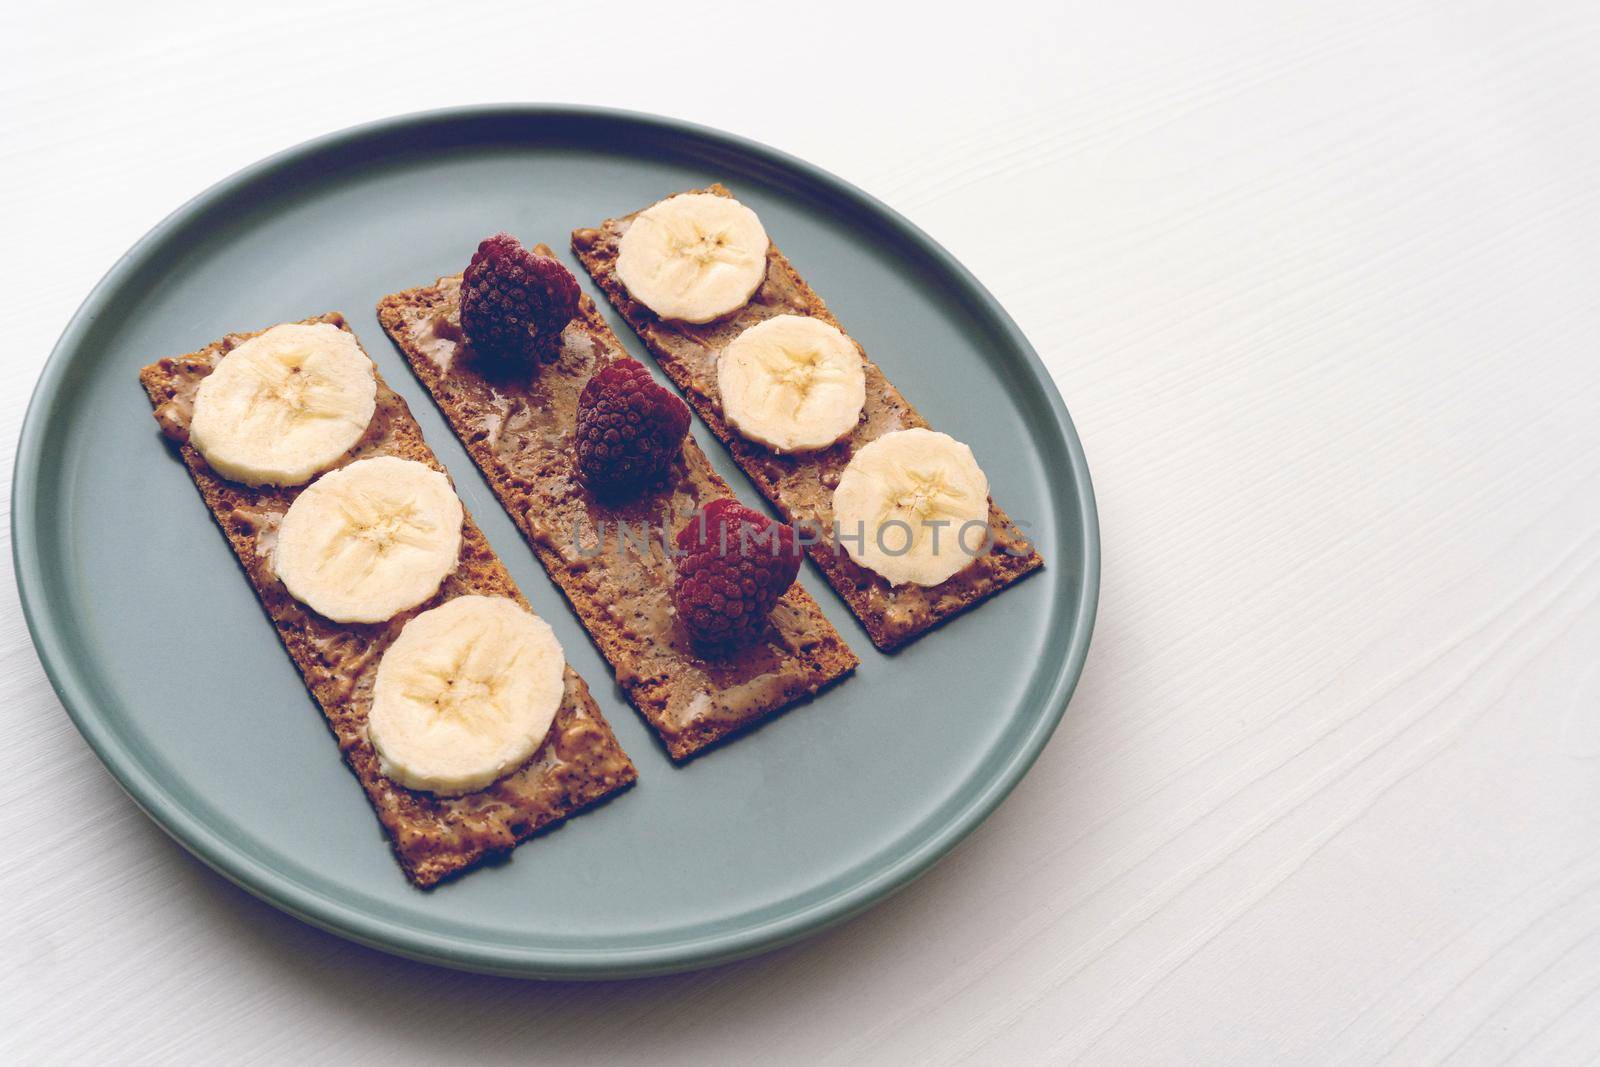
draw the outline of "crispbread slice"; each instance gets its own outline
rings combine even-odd
[[[248,487],[221,479],[186,440],[197,385],[230,349],[263,331],[229,335],[199,351],[149,364],[139,374],[163,430],[176,445],[199,491],[229,541],[283,643],[325,715],[343,753],[388,834],[401,867],[413,882],[425,888],[491,857],[508,853],[519,841],[633,783],[637,774],[579,675],[568,666],[564,698],[545,742],[521,769],[480,791],[449,799],[406,789],[383,776],[365,730],[373,679],[383,653],[408,618],[462,594],[504,596],[528,604],[470,516],[465,516],[459,564],[432,600],[381,625],[337,624],[320,616],[291,598],[271,570],[270,557],[279,522],[301,488]],[[378,377],[378,407],[367,432],[342,462],[387,455],[418,461],[443,471],[404,402]],[[307,320],[349,328],[342,316],[334,313]]]
[[[617,505],[594,499],[574,478],[570,456],[578,393],[596,370],[623,355],[620,344],[588,297],[581,297],[579,317],[564,331],[559,358],[530,375],[481,365],[462,338],[459,325],[459,275],[382,299],[378,318],[434,399],[547,570],[564,592],[631,701],[657,731],[672,758],[680,761],[847,676],[859,662],[799,583],[790,588],[775,608],[765,640],[725,657],[708,657],[697,652],[670,608],[674,569],[664,543],[701,505],[733,494],[691,438],[686,441],[668,489]],[[622,537],[617,522],[627,522],[633,538]]]
[[[788,522],[813,529],[822,536],[808,546],[812,557],[882,651],[892,651],[1042,567],[1044,561],[1007,514],[990,499],[991,548],[964,571],[937,587],[894,586],[877,574],[855,563],[833,537],[832,489],[856,450],[890,431],[929,426],[863,351],[867,397],[862,419],[852,433],[827,451],[795,455],[780,455],[737,434],[723,418],[716,376],[717,361],[724,347],[748,327],[782,313],[815,317],[844,331],[820,298],[773,243],[769,246],[767,277],[748,303],[728,316],[702,326],[663,320],[631,297],[615,272],[618,243],[638,211],[572,233],[572,249],[611,303],[622,313],[667,374],[761,492]],[[726,187],[716,184],[696,192],[732,197]]]

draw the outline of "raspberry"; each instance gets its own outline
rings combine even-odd
[[[697,644],[714,650],[750,644],[763,634],[772,607],[796,579],[800,565],[800,548],[792,527],[774,521],[728,498],[708,504],[676,535],[677,546],[683,554],[678,560],[673,594],[675,609]]]
[[[553,258],[533,254],[510,235],[503,232],[482,240],[464,273],[461,290],[461,325],[473,349],[491,359],[518,362],[554,359],[558,352],[560,332],[577,313],[579,289],[571,272]]]
[[[634,492],[660,480],[678,454],[689,427],[690,413],[683,401],[655,382],[643,365],[625,357],[606,366],[590,378],[580,394],[576,420],[576,461],[579,478],[596,495],[613,496]]]

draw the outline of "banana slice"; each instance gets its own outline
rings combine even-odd
[[[354,336],[328,323],[278,325],[243,343],[223,357],[198,387],[188,440],[222,477],[249,485],[298,485],[331,466],[363,436],[375,412],[376,384],[372,361],[362,352]]]
[[[805,452],[830,447],[855,427],[865,402],[865,375],[859,350],[840,330],[818,319],[795,315],[779,315],[748,328],[726,347],[718,362],[718,384],[725,417],[742,435],[779,452]]]
[[[895,584],[940,585],[966,567],[987,542],[988,497],[988,481],[968,446],[945,434],[921,428],[888,433],[859,450],[842,473],[832,500],[840,539],[852,559]]]
[[[431,598],[458,561],[464,510],[447,477],[423,463],[391,457],[362,460],[322,476],[298,495],[280,523],[273,567],[291,595],[327,618],[339,622],[382,622]]]
[[[767,270],[768,237],[755,212],[733,199],[710,194],[690,193],[663,200],[637,215],[619,244],[616,272],[630,293],[660,317],[692,323],[707,323],[744,305],[761,285]]]
[[[537,749],[552,725],[564,692],[564,652],[549,625],[510,599],[463,595],[411,619],[384,654],[376,673],[368,730],[384,775],[408,788],[450,796],[478,790],[520,767]]]

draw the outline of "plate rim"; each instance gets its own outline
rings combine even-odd
[[[552,979],[631,977],[691,970],[765,952],[843,922],[911,883],[984,821],[1030,769],[1064,715],[1087,656],[1097,611],[1101,558],[1098,518],[1086,455],[1060,392],[1033,346],[994,296],[950,253],[900,213],[844,179],[791,154],[745,137],[689,121],[626,109],[564,104],[506,103],[422,110],[349,126],[283,149],[228,175],[180,205],[134,243],[108,270],[75,311],[42,367],[26,409],[13,468],[11,523],[13,564],[26,626],[52,687],[79,733],[134,803],[179,844],[233,884],[305,922],[367,946],[425,962],[486,973]],[[508,946],[427,930],[330,897],[249,854],[179,801],[114,737],[82,680],[54,609],[48,602],[37,527],[39,521],[38,478],[51,401],[60,393],[70,358],[100,308],[146,255],[193,218],[263,176],[349,142],[414,128],[512,120],[627,123],[717,146],[800,178],[883,222],[933,263],[1020,353],[1067,449],[1083,535],[1081,559],[1056,561],[1052,567],[1078,565],[1084,578],[1067,642],[1035,726],[959,809],[905,852],[819,900],[739,929],[639,948]]]

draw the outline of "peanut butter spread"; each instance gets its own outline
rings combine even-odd
[[[810,554],[868,630],[878,648],[893,649],[1041,567],[1044,563],[1013,521],[990,500],[990,548],[959,573],[938,586],[895,585],[856,563],[835,540],[832,497],[841,474],[858,448],[893,431],[929,426],[864,352],[866,399],[857,427],[838,443],[820,452],[781,455],[740,435],[724,420],[717,382],[717,363],[725,347],[749,327],[781,314],[808,315],[843,328],[774,244],[769,247],[766,277],[748,303],[724,318],[701,325],[663,320],[630,296],[615,271],[619,242],[638,212],[572,233],[572,249],[603,291],[633,327],[697,413],[729,449],[746,474],[789,522],[814,528],[820,538],[809,547]],[[702,191],[730,197],[725,187],[715,185]]]
[[[223,355],[252,335],[236,333],[196,353],[158,361],[140,372],[163,433],[177,444],[198,488],[230,541],[267,612],[325,714],[347,762],[361,782],[407,874],[419,885],[429,886],[492,855],[503,854],[532,833],[631,783],[637,775],[578,674],[567,667],[563,701],[544,743],[523,767],[480,791],[450,798],[405,789],[384,777],[366,731],[374,678],[384,651],[411,617],[463,594],[510,597],[527,604],[469,515],[465,519],[459,563],[432,599],[382,624],[332,623],[291,598],[272,570],[272,555],[278,526],[301,487],[247,487],[218,478],[187,440],[195,391]],[[441,470],[405,403],[379,379],[376,411],[366,434],[340,463],[386,455],[416,460]],[[348,329],[340,315],[316,319]]]
[[[594,372],[624,354],[589,298],[564,332],[558,358],[532,371],[502,369],[475,356],[459,325],[459,275],[384,299],[379,318],[424,383],[554,580],[561,586],[631,700],[658,732],[672,757],[683,759],[722,737],[815,692],[850,673],[858,661],[798,583],[777,603],[762,641],[729,654],[708,656],[696,650],[673,610],[671,594],[676,569],[668,550],[674,535],[702,505],[733,494],[692,440],[687,440],[666,488],[620,503],[598,500],[579,483],[571,463],[579,393]]]

